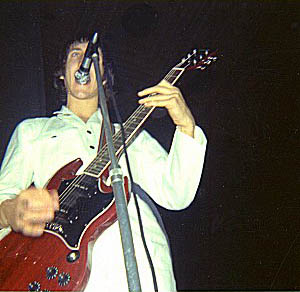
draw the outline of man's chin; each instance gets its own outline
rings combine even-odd
[[[86,92],[85,92],[79,91],[81,92],[71,92],[72,97],[78,100],[88,100],[92,99],[97,98],[97,95]]]

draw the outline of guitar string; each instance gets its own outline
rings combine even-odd
[[[72,183],[60,196],[61,202],[61,206],[63,206],[66,204],[64,204],[69,197],[70,194],[72,193],[76,186],[76,182],[78,184],[80,184],[83,179],[89,175],[83,174],[74,179]],[[65,210],[68,211],[72,202],[76,200],[76,197],[70,197],[66,206]],[[100,154],[97,155],[98,157],[105,156],[107,148],[108,147],[103,147],[103,149]],[[125,128],[127,132],[128,128],[130,131],[130,127],[132,124],[132,120],[131,122],[128,118],[127,126],[126,124]],[[116,144],[115,142],[119,140],[120,136],[121,133],[119,131],[118,134],[114,136],[114,144]],[[145,108],[146,107],[142,107],[135,113],[139,112],[139,113],[143,111]],[[136,119],[134,116],[133,119]],[[107,164],[106,162],[105,167]]]
[[[60,203],[63,204],[67,198],[71,191],[72,192],[76,187],[76,183],[77,185],[88,175],[83,173],[82,175],[77,176],[67,188],[59,195],[60,199]],[[107,144],[105,144],[97,155],[96,157],[85,170],[86,171],[92,169],[95,165],[99,167],[99,163],[97,163],[97,159],[98,160],[103,156],[107,156]],[[135,113],[135,115],[133,115],[128,119],[126,123],[124,123],[124,127],[126,131],[131,127],[133,118],[134,119],[136,119],[136,115],[141,113],[145,108],[146,107],[140,107]],[[114,135],[113,143],[115,144],[120,140],[121,134],[119,131]],[[104,165],[105,167],[109,161]]]
[[[84,174],[81,174],[83,175],[78,175],[71,183],[59,196],[60,204],[63,205],[64,203],[71,194],[78,184],[88,175]],[[144,111],[145,107],[144,105],[140,105],[124,124],[125,128],[127,127],[127,130],[132,124],[132,120],[134,121],[138,115]],[[107,153],[107,143],[96,156],[95,158],[89,165],[85,170],[85,171],[91,169],[94,165],[99,166],[98,162],[96,161],[98,160]],[[170,78],[175,77],[173,81],[175,81],[177,77],[181,75],[180,73],[184,73],[181,70],[177,76],[178,71],[174,69],[180,64],[186,61],[183,60],[183,61],[171,69],[165,77],[164,79],[168,80]],[[113,144],[115,144],[119,139],[121,135],[120,131],[119,131],[114,135],[113,140]],[[71,199],[70,203],[77,199],[71,197]],[[147,113],[153,108],[150,108],[148,112],[145,114],[149,114]],[[109,161],[104,165],[105,167]],[[177,73],[174,76],[173,73]],[[67,211],[68,211],[70,207],[66,210]],[[170,83],[173,84],[173,82]]]
[[[63,193],[59,195],[60,199],[61,199],[61,203],[64,203],[64,199],[69,195],[69,192],[72,192],[76,186],[73,185],[80,183],[86,176],[86,174],[81,174],[83,175],[80,175],[75,179],[72,182],[63,192]],[[145,106],[140,106],[131,116],[124,124],[124,127],[126,131],[132,126],[132,120],[135,120],[137,115],[138,115],[145,110]],[[95,158],[91,163],[85,170],[86,171],[92,169],[92,168],[95,164],[98,166],[100,165],[96,162],[102,157],[100,156],[107,156],[107,144],[105,144]],[[113,143],[116,144],[116,142],[120,140],[121,134],[119,131],[114,135]],[[109,161],[104,165],[105,167]]]
[[[67,198],[71,191],[72,192],[76,187],[76,185],[80,184],[85,177],[88,176],[87,174],[83,173],[75,178],[69,186],[59,195],[61,204],[63,204]],[[94,164],[97,164],[97,162],[95,162],[95,160],[102,159],[107,157],[107,145],[105,144],[89,166],[85,169],[85,171],[89,170],[88,171],[93,169]],[[119,139],[120,135],[118,132],[118,134],[114,136],[113,143],[116,144],[116,143]],[[106,166],[109,161],[103,165]]]

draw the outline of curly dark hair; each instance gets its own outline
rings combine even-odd
[[[90,37],[88,36],[81,36],[79,37],[75,37],[71,40],[65,41],[63,48],[60,53],[59,56],[58,66],[54,73],[54,78],[53,82],[54,88],[58,90],[57,100],[58,106],[66,105],[67,100],[67,94],[64,82],[61,78],[61,76],[65,76],[66,64],[67,58],[70,51],[71,45],[77,43],[84,43],[89,41]],[[110,98],[114,93],[113,88],[114,84],[113,63],[112,59],[110,58],[105,46],[105,42],[100,38],[99,45],[101,49],[103,55],[104,73],[103,80],[106,80],[104,87],[106,97],[109,102]]]

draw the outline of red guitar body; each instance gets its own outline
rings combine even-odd
[[[92,210],[97,215],[93,215],[84,224],[78,221],[78,224],[83,226],[74,237],[74,241],[66,242],[68,236],[73,235],[61,232],[62,229],[68,225],[64,222],[69,220],[75,226],[74,218],[63,218],[65,221],[60,218],[59,214],[56,215],[57,220],[46,224],[46,229],[42,236],[36,238],[26,237],[21,234],[12,231],[5,238],[0,241],[0,290],[11,291],[82,291],[85,287],[88,281],[90,270],[88,264],[88,244],[98,238],[103,231],[117,220],[116,211],[113,197],[109,194],[99,192],[92,197],[84,195],[82,201],[78,203],[81,207],[85,204],[84,200],[88,201],[92,199],[92,205],[96,205],[94,201],[109,197],[103,210]],[[77,185],[82,177],[74,175],[82,164],[81,160],[77,159],[67,165],[58,171],[50,181],[47,186],[48,189],[57,189],[61,199],[63,193],[64,198],[59,204],[64,208],[66,194],[64,195],[65,190],[61,192],[60,189],[63,182],[73,180],[73,190],[74,188],[74,178]],[[101,190],[111,194],[111,188],[101,182]],[[125,190],[128,200],[128,181],[125,177]],[[89,181],[94,181],[98,190],[98,179],[89,177]],[[72,190],[73,193],[68,196],[76,195],[76,191]],[[72,207],[76,205],[72,199]],[[59,223],[65,223],[60,225],[61,229],[59,231]]]

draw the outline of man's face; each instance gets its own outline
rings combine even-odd
[[[77,43],[71,44],[69,52],[66,63],[65,76],[64,80],[68,95],[68,99],[73,98],[82,100],[96,98],[98,96],[96,79],[95,72],[93,63],[90,72],[90,82],[84,85],[78,84],[75,80],[75,73],[79,68],[82,62],[86,48],[89,43],[85,42],[83,43]],[[103,65],[103,59],[101,50],[99,48],[99,60],[100,68],[102,75],[104,70]]]

